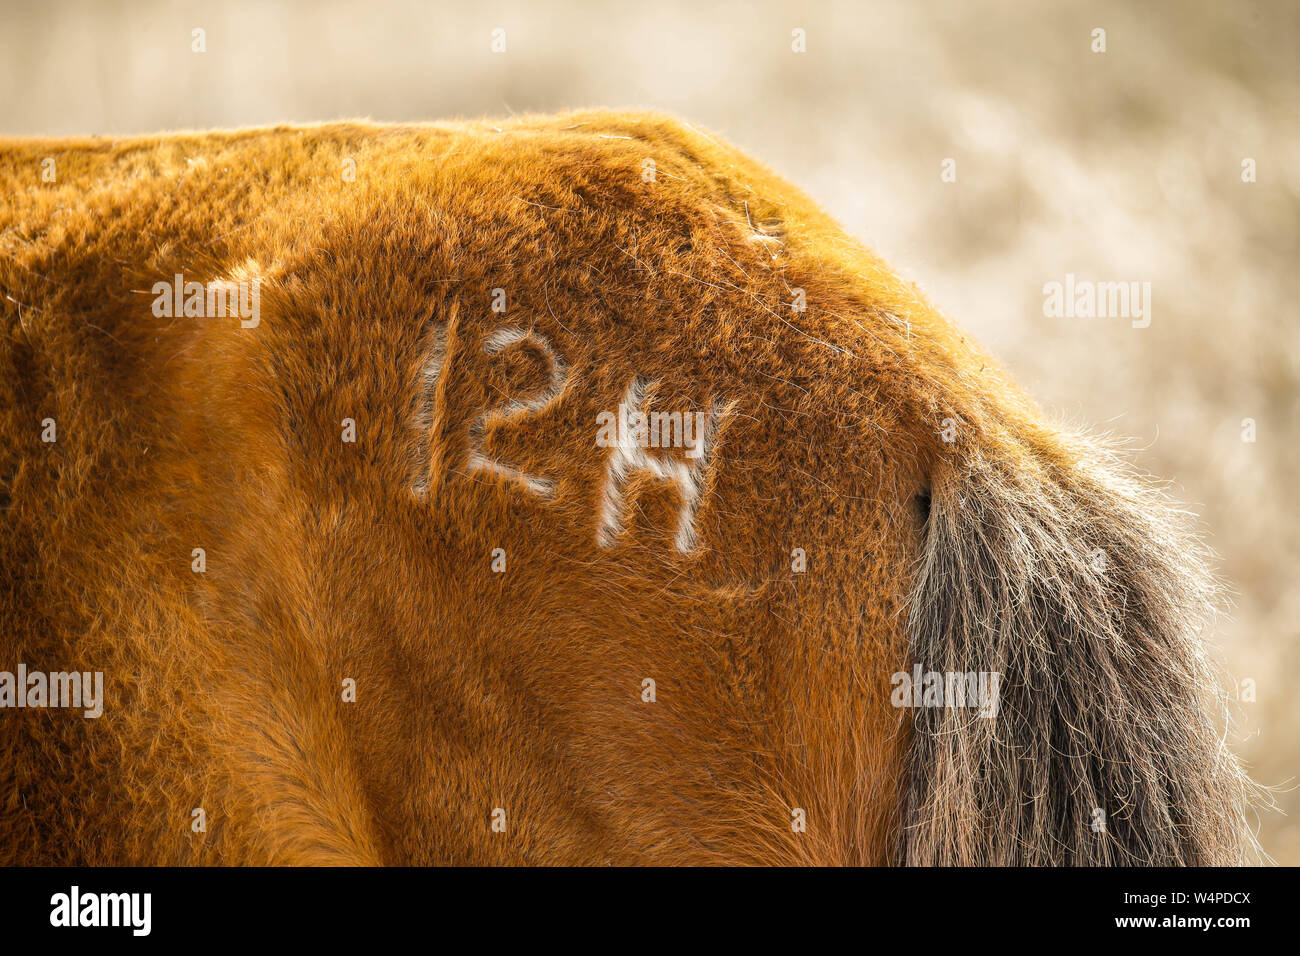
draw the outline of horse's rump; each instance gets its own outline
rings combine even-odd
[[[348,124],[132,139],[0,142],[0,625],[0,665],[104,673],[103,717],[51,709],[0,712],[0,859],[44,863],[1208,863],[1236,858],[1245,784],[1202,699],[1213,695],[1198,628],[1213,599],[1196,552],[1157,495],[1087,444],[1058,436],[1006,378],[918,293],[799,192],[741,153],[665,116],[595,112],[501,122],[394,126]],[[893,692],[915,670],[958,675],[940,702]],[[645,412],[652,428],[631,428],[622,412]]]

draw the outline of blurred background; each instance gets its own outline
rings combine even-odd
[[[1277,786],[1280,810],[1260,816],[1260,841],[1274,860],[1299,865],[1300,669],[1300,525],[1297,521],[1300,344],[1300,3],[1203,0],[1131,3],[1016,0],[773,2],[518,0],[514,2],[42,2],[4,1],[0,18],[0,135],[120,134],[355,118],[428,120],[593,106],[661,108],[721,134],[806,190],[990,348],[1058,420],[1128,437],[1140,467],[1173,481],[1173,491],[1199,515],[1235,600],[1216,637],[1233,681],[1254,681],[1254,700],[1240,700],[1233,737],[1258,782]],[[1043,286],[1068,274],[1083,280],[1151,282],[1151,326],[1135,330],[1127,319],[1045,318]],[[205,30],[206,53],[191,52],[195,28]],[[491,52],[496,28],[504,28],[505,53]],[[807,52],[794,52],[794,30],[803,29]],[[1255,182],[1242,181],[1246,159],[1253,160]],[[1245,418],[1254,422],[1254,441],[1243,440]],[[949,158],[957,180],[940,178]]]

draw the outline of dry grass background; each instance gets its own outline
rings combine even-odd
[[[1216,637],[1233,676],[1257,683],[1257,701],[1241,704],[1235,737],[1257,780],[1285,787],[1259,826],[1263,846],[1279,863],[1300,864],[1300,791],[1294,790],[1300,758],[1300,590],[1295,585],[1300,547],[1295,503],[1300,373],[1300,4],[1289,2],[1038,2],[1027,0],[700,3],[696,0],[625,3],[536,0],[454,3],[356,2],[5,3],[0,34],[0,134],[110,134],[334,119],[421,120],[590,106],[661,107],[721,133],[812,193],[853,232],[884,255],[988,346],[1059,419],[1130,437],[1140,466],[1174,481],[1174,491],[1198,513],[1236,598]],[[1042,316],[1042,285],[1071,271],[1083,279],[1151,281],[1153,324],[1134,330],[1125,319],[1050,319]],[[490,53],[490,30],[506,28],[507,53]],[[207,53],[189,52],[193,27],[207,29]],[[1242,158],[1258,161],[1258,183],[1241,182]],[[940,182],[940,162],[957,160],[957,183]],[[1094,27],[1107,30],[1107,53],[1089,50]],[[807,30],[807,53],[790,51],[793,28]],[[1241,441],[1243,418],[1257,421],[1257,442]]]

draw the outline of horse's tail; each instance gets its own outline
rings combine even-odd
[[[1054,435],[1011,455],[954,444],[933,473],[921,554],[908,620],[911,661],[923,672],[988,674],[978,686],[993,692],[981,707],[919,706],[912,711],[912,737],[900,793],[897,859],[901,863],[952,865],[1196,865],[1240,863],[1255,841],[1244,821],[1254,788],[1224,742],[1224,696],[1203,647],[1202,633],[1218,600],[1200,546],[1159,492],[1129,472],[1113,455],[1089,445],[1063,447]]]

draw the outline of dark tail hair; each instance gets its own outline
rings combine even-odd
[[[927,671],[1000,673],[997,716],[985,717],[975,710],[923,706],[914,711],[910,751],[900,793],[897,862],[926,865],[1202,865],[1239,863],[1256,844],[1244,818],[1255,791],[1224,740],[1225,697],[1205,653],[1200,633],[1214,614],[1217,596],[1199,543],[1183,529],[1183,516],[1107,451],[1083,444],[1069,449],[1069,464],[1011,465],[968,451],[935,474],[908,626],[913,661]]]

